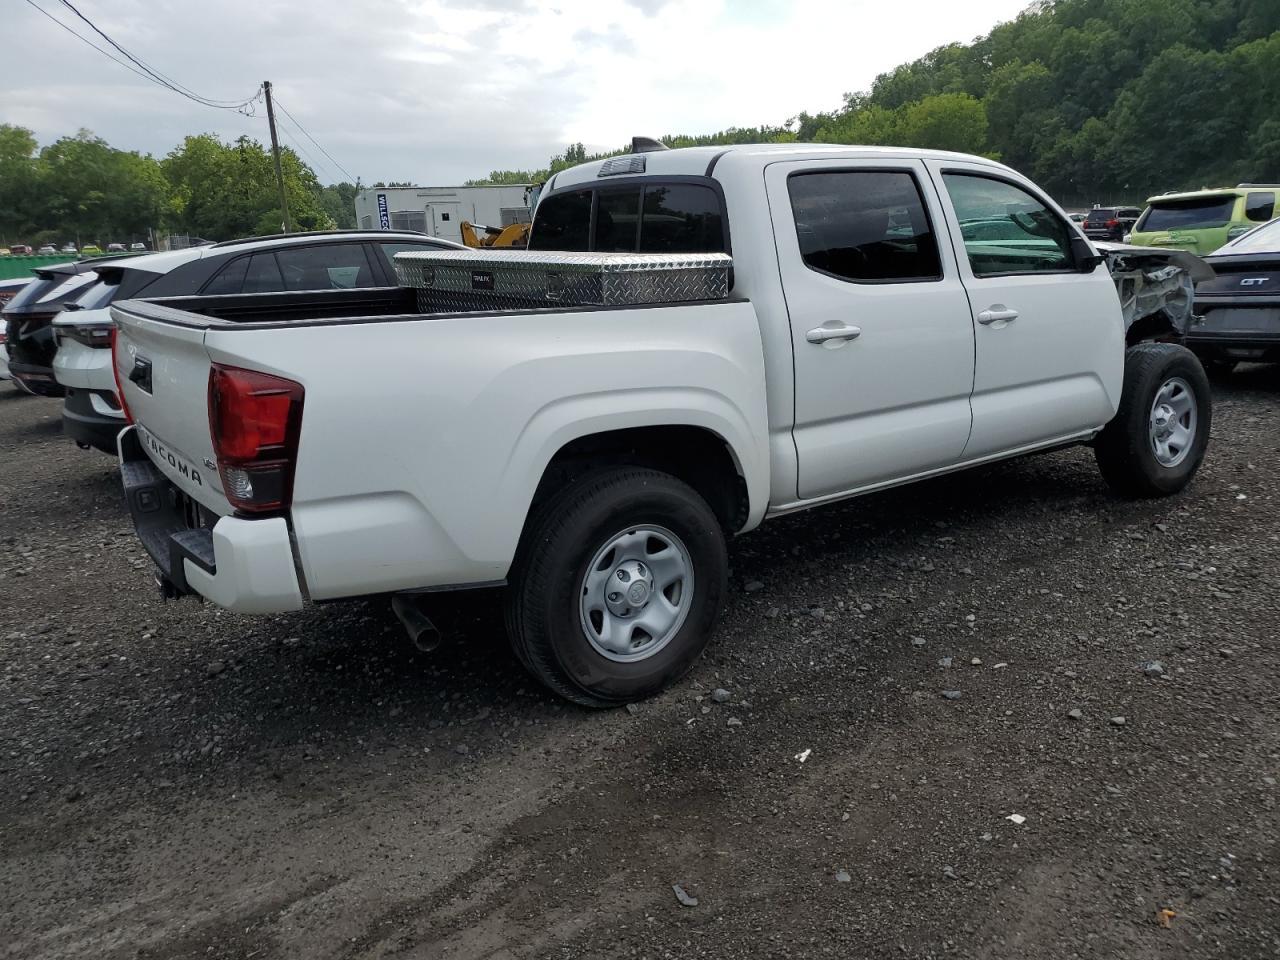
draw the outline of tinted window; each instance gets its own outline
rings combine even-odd
[[[945,174],[944,181],[961,225],[962,236],[972,271],[977,276],[1065,271],[1073,269],[1074,262],[1070,241],[1073,232],[1068,224],[1027,191],[1003,181],[973,175]],[[972,224],[983,224],[982,234],[972,231]]]
[[[322,244],[275,251],[286,291],[308,290],[347,289],[373,286],[372,272],[362,243]]]
[[[201,292],[206,295],[233,294],[240,293],[244,287],[246,275],[250,261],[250,257],[241,257],[231,261],[216,275],[206,285]]]
[[[592,191],[582,190],[550,196],[540,202],[536,218],[529,240],[529,249],[579,252],[589,250],[589,241]]]
[[[670,184],[645,186],[639,250],[648,253],[696,253],[725,251],[724,223],[719,198],[710,187],[693,184]]]
[[[1246,217],[1250,220],[1257,222],[1264,222],[1269,220],[1274,216],[1275,200],[1275,192],[1250,192],[1246,198]]]
[[[845,279],[868,282],[937,279],[941,277],[938,249],[917,184],[910,173],[868,171],[812,172],[790,177],[788,184],[801,255],[808,267]]]
[[[634,252],[637,248],[640,208],[641,190],[636,186],[623,191],[601,191],[598,196],[593,250],[611,252]]]
[[[255,293],[278,292],[284,289],[283,280],[273,252],[264,252],[252,255],[246,275],[243,289],[243,293]]]
[[[1236,201],[1234,194],[1173,201],[1159,201],[1151,205],[1141,224],[1141,230],[1147,232],[1205,228],[1225,226],[1231,221]]]
[[[1087,221],[1093,223],[1100,222],[1104,223],[1112,219],[1116,219],[1118,211],[1113,208],[1094,208],[1087,214]]]

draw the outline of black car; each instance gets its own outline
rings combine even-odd
[[[1099,207],[1095,206],[1087,215],[1081,226],[1089,239],[1121,242],[1133,228],[1141,214],[1141,209],[1134,207]]]
[[[10,376],[16,384],[28,393],[43,396],[64,396],[65,390],[53,377],[52,363],[56,348],[51,322],[66,304],[81,295],[94,278],[92,260],[81,263],[64,263],[36,270],[32,279],[4,305],[2,313]]]
[[[1195,291],[1195,317],[1185,339],[1186,344],[1207,364],[1226,372],[1239,361],[1280,362],[1280,219],[1274,219],[1237,238],[1204,258],[1217,274],[1213,279],[1200,282]]]

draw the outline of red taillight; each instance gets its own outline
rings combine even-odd
[[[304,392],[301,384],[278,376],[214,363],[210,372],[208,393],[211,436],[225,495],[237,511],[260,512],[287,509],[291,502],[293,478],[300,431]]]
[[[116,388],[116,394],[127,423],[133,423],[131,412],[126,401],[119,374],[118,357],[118,328],[112,328],[110,340],[112,372]]]
[[[1109,228],[1114,228],[1120,225],[1118,219],[1112,219],[1106,222],[1106,226]]]

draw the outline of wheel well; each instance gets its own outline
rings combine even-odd
[[[1132,346],[1138,343],[1148,341],[1176,341],[1180,339],[1176,330],[1170,320],[1162,310],[1135,321],[1126,332],[1126,346]]]
[[[707,502],[727,532],[735,532],[745,523],[749,512],[749,499],[745,481],[727,444],[720,436],[707,429],[691,426],[664,425],[610,431],[577,438],[558,450],[545,469],[530,506],[530,513],[549,496],[577,477],[602,466],[613,465],[645,466],[670,474],[688,484]]]

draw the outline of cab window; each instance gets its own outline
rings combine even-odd
[[[1073,232],[1066,222],[1030,193],[1010,183],[990,177],[944,173],[943,180],[955,210],[971,269],[975,277],[1061,272],[1072,271],[1074,263],[1070,239]]]
[[[803,173],[790,176],[788,186],[801,256],[808,268],[844,280],[865,283],[904,282],[938,280],[942,277],[938,248],[916,180],[910,172],[860,170]]]
[[[529,249],[577,252],[590,250],[592,190],[579,190],[551,196],[541,200],[529,240]]]

